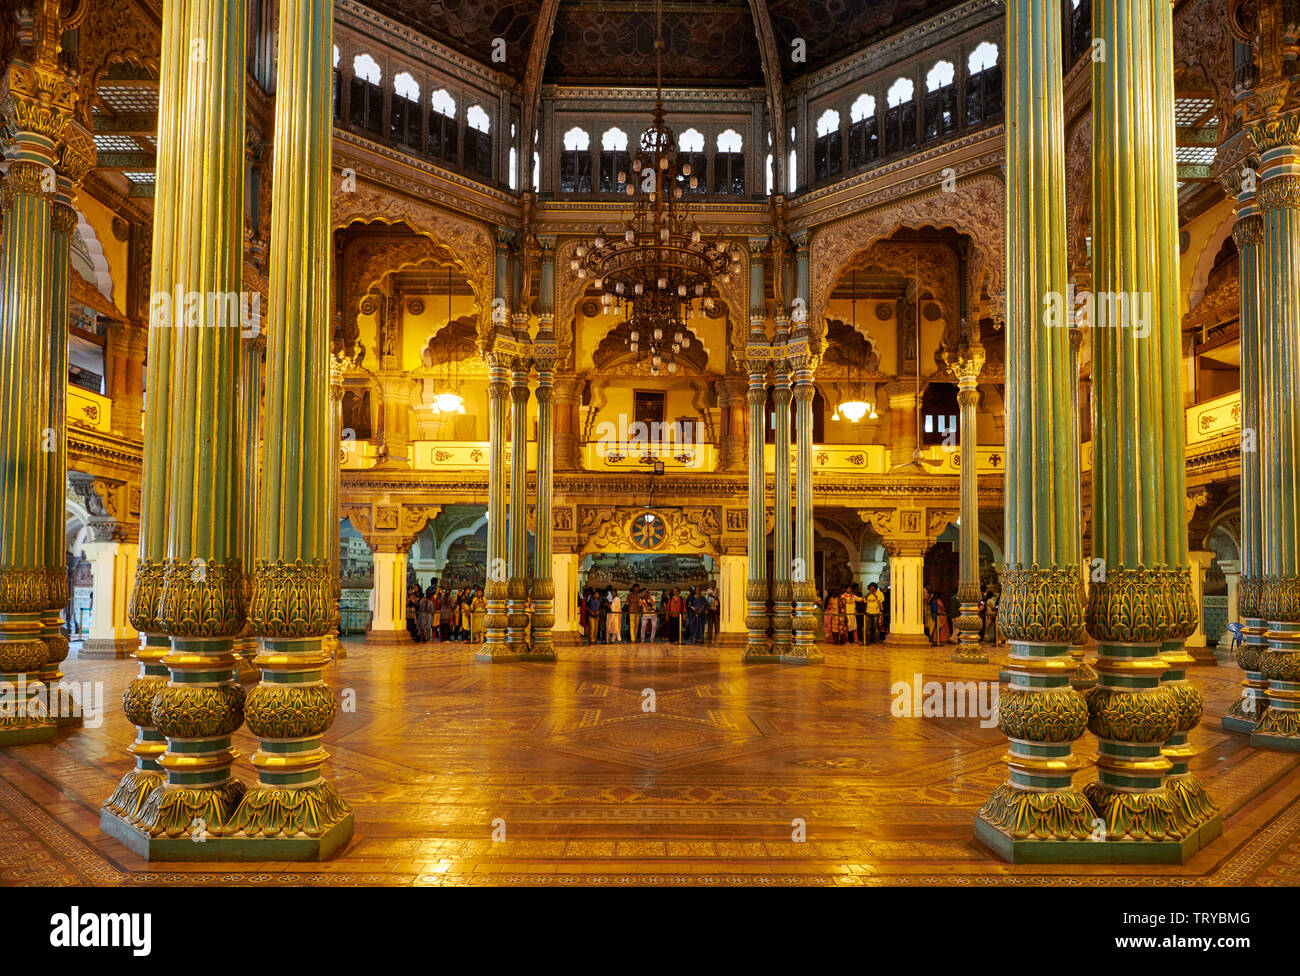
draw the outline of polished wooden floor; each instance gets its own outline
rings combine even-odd
[[[103,681],[106,716],[100,728],[67,729],[52,743],[0,750],[0,885],[265,884],[953,885],[1068,884],[1292,885],[1300,882],[1300,756],[1250,749],[1243,738],[1218,731],[1218,718],[1236,692],[1240,673],[1230,667],[1192,669],[1207,701],[1207,717],[1192,740],[1204,750],[1193,765],[1227,815],[1223,837],[1183,867],[1008,866],[973,841],[973,814],[1004,776],[1002,735],[976,719],[895,718],[890,710],[894,681],[994,678],[998,668],[952,665],[946,650],[827,647],[824,667],[742,666],[739,648],[563,647],[559,663],[478,665],[465,645],[355,645],[328,676],[337,691],[355,693],[355,711],[341,713],[326,740],[333,754],[328,773],[356,811],[356,835],[343,854],[324,864],[149,864],[99,830],[99,808],[131,761],[122,751],[133,735],[116,703],[135,663],[69,660],[64,667],[70,679]],[[806,842],[791,840],[796,818],[806,823]],[[256,741],[241,729],[239,747],[250,755]],[[655,711],[643,711],[644,689],[654,689]],[[505,823],[505,842],[491,840],[497,818]],[[1078,751],[1095,754],[1095,742],[1085,736]],[[238,775],[251,782],[251,768],[241,759]]]

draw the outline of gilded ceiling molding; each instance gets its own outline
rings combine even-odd
[[[124,0],[118,3],[94,2],[87,5],[85,19],[80,28],[79,51],[92,54],[94,60],[80,65],[77,106],[78,112],[88,124],[94,95],[103,76],[115,61],[151,70],[156,76],[160,68],[161,26],[154,13],[148,6]]]
[[[1228,0],[1199,0],[1176,11],[1174,26],[1174,48],[1177,58],[1176,70],[1199,76],[1213,90],[1221,134],[1235,128],[1236,103],[1233,91],[1233,40],[1229,26],[1232,15]]]
[[[903,229],[919,229],[925,227],[947,228],[969,236],[974,244],[969,267],[972,305],[976,304],[983,288],[992,296],[1000,295],[1002,287],[1002,262],[1005,249],[1005,189],[1001,179],[995,176],[986,176],[960,183],[954,192],[933,191],[897,204],[871,210],[816,228],[811,241],[810,322],[819,337],[825,333],[825,310],[828,298],[846,264],[859,252]]]
[[[486,340],[491,334],[491,309],[495,286],[495,243],[490,229],[484,225],[415,199],[395,194],[389,189],[358,179],[349,191],[343,190],[341,173],[335,172],[332,193],[332,225],[336,231],[356,222],[367,223],[404,224],[428,239],[464,272],[475,298],[479,313],[478,334]]]

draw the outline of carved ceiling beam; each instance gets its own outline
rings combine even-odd
[[[519,181],[520,187],[531,187],[531,180],[523,178],[525,173],[530,173],[533,148],[532,133],[537,127],[541,83],[559,4],[559,0],[542,0],[538,18],[533,34],[523,80],[521,116],[520,150],[516,157],[521,170]]]
[[[762,68],[766,84],[769,116],[771,124],[773,163],[773,189],[778,195],[783,194],[788,186],[786,171],[788,151],[788,139],[786,135],[784,90],[780,56],[771,22],[766,0],[749,0],[749,5],[760,50]]]

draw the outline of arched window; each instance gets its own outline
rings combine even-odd
[[[445,89],[440,89],[432,93],[428,118],[428,138],[426,150],[429,154],[453,163],[459,163],[458,136],[458,127],[456,119],[457,107],[455,100]]]
[[[390,104],[390,138],[397,142],[410,146],[418,146],[420,134],[420,87],[411,74],[405,71],[396,75],[393,80],[393,92]]]
[[[917,109],[914,97],[914,84],[910,78],[899,77],[887,91],[885,121],[885,155],[916,148],[917,143]]]
[[[463,164],[464,168],[486,179],[492,177],[492,137],[490,133],[490,119],[486,111],[479,105],[473,105],[466,111],[466,126]]]
[[[862,167],[877,159],[879,155],[879,140],[876,99],[868,93],[862,93],[852,104],[850,111],[850,123],[848,137],[848,168],[852,170]]]
[[[957,89],[953,63],[942,59],[934,65],[927,74],[924,113],[925,140],[929,141],[950,133],[958,127],[957,102]]]
[[[383,109],[384,93],[381,86],[382,72],[379,65],[371,55],[363,53],[356,56],[353,61],[353,75],[350,85],[350,124],[380,136],[383,132]]]
[[[842,173],[843,153],[843,142],[840,126],[840,113],[828,108],[818,118],[816,128],[817,137],[814,149],[814,182],[820,182],[837,177]]]
[[[922,396],[921,408],[922,418],[922,445],[944,445],[954,447],[960,445],[960,432],[958,420],[959,409],[957,399],[957,385],[945,383],[930,383]]]
[[[582,128],[576,126],[564,133],[560,170],[560,191],[568,193],[591,193],[593,169],[590,147],[590,134]]]
[[[540,184],[540,155],[536,150],[533,154],[532,181],[533,193],[539,192]]]
[[[766,171],[765,186],[765,194],[770,197],[773,193],[774,179],[774,155],[770,152],[766,155],[765,173]]]
[[[717,150],[714,161],[714,192],[721,194],[743,195],[745,191],[743,140],[739,133],[732,129],[725,129],[717,138],[716,144]]]
[[[708,192],[708,155],[704,152],[705,144],[704,134],[693,128],[688,128],[679,136],[677,160],[680,171],[689,166],[689,173],[683,172],[682,189],[684,193],[704,194]]]
[[[966,80],[966,125],[976,125],[998,119],[1002,114],[1003,81],[998,49],[995,44],[985,41],[976,47],[968,59],[968,76]]]
[[[631,165],[630,157],[627,152],[628,137],[625,131],[617,127],[611,127],[601,135],[601,145],[599,179],[599,188],[601,192],[625,193]]]

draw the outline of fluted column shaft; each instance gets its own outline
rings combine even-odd
[[[537,392],[538,416],[536,475],[534,578],[532,591],[534,608],[529,658],[555,659],[552,634],[555,618],[555,587],[553,573],[554,398],[553,373],[549,368],[540,368],[538,374]],[[539,344],[551,334],[549,317],[544,315],[539,332]],[[550,366],[549,362],[539,361],[539,366]]]
[[[1102,0],[1094,5],[1094,37],[1104,42],[1108,56],[1093,64],[1094,119],[1093,134],[1093,285],[1100,300],[1092,331],[1093,391],[1093,548],[1100,567],[1092,582],[1088,610],[1088,630],[1098,643],[1098,684],[1087,692],[1090,730],[1099,738],[1098,779],[1085,790],[1110,839],[1143,843],[1179,843],[1195,831],[1164,782],[1173,765],[1161,749],[1180,724],[1180,704],[1173,687],[1160,681],[1169,664],[1161,655],[1166,643],[1180,651],[1190,607],[1176,566],[1179,533],[1185,535],[1182,498],[1171,495],[1170,480],[1184,462],[1181,429],[1170,430],[1169,411],[1182,409],[1176,373],[1177,279],[1176,241],[1167,222],[1174,218],[1171,168],[1162,157],[1173,152],[1172,139],[1162,135],[1158,112],[1172,110],[1172,90],[1166,100],[1156,63],[1168,57],[1160,13],[1167,0]]]
[[[0,680],[14,688],[14,706],[0,718],[0,746],[52,739],[56,729],[45,703],[39,676],[54,649],[44,641],[43,615],[51,603],[51,578],[47,564],[47,500],[54,434],[47,426],[51,385],[63,395],[66,379],[51,384],[49,331],[54,312],[53,279],[55,258],[52,224],[55,190],[53,175],[55,145],[51,137],[28,132],[9,154],[10,162],[3,188],[3,264],[0,271],[0,414],[5,435],[0,445]]]
[[[770,660],[771,654],[767,639],[769,617],[767,609],[768,587],[766,568],[766,519],[765,438],[764,423],[767,398],[764,373],[751,368],[747,395],[749,429],[747,517],[748,550],[746,596],[747,606],[746,618],[747,638],[745,660]]]
[[[773,399],[775,414],[774,457],[773,608],[773,652],[783,658],[791,655],[793,644],[793,604],[791,526],[792,522],[790,473],[792,385],[788,362],[778,361],[776,365]],[[778,345],[783,339],[780,320],[778,320]]]
[[[268,295],[270,330],[267,343],[265,425],[256,561],[250,621],[262,644],[255,662],[262,670],[261,682],[249,692],[245,711],[249,728],[261,741],[252,759],[259,781],[247,790],[225,833],[252,852],[269,840],[293,842],[299,857],[321,856],[340,846],[352,833],[352,812],[321,771],[328,756],[322,738],[334,720],[337,702],[323,675],[331,657],[322,640],[338,629],[334,559],[339,527],[331,505],[338,462],[337,405],[331,391],[330,316],[331,240],[330,210],[333,0],[280,0],[273,186]]]
[[[185,58],[183,106],[176,162],[181,221],[174,232],[187,243],[174,254],[172,281],[154,278],[154,289],[173,288],[167,316],[174,331],[168,466],[167,533],[158,619],[170,640],[169,683],[154,698],[152,713],[156,727],[167,739],[167,751],[158,759],[167,781],[147,799],[139,824],[149,838],[182,838],[219,833],[227,824],[244,789],[231,775],[231,735],[244,719],[244,692],[234,679],[233,639],[245,625],[245,607],[238,518],[239,493],[236,385],[240,340],[245,117],[245,5],[234,0],[202,0],[189,5],[176,55]],[[150,387],[149,401],[159,393]]]
[[[819,663],[824,656],[817,646],[817,592],[815,578],[813,488],[812,478],[814,371],[805,363],[795,369],[793,392],[797,435],[796,460],[794,555],[792,573],[792,590],[794,602],[793,632],[794,642],[790,660],[796,663]]]
[[[1252,733],[1267,708],[1267,678],[1261,669],[1260,657],[1267,650],[1267,624],[1260,614],[1260,596],[1263,576],[1261,463],[1263,410],[1261,399],[1262,283],[1260,279],[1260,255],[1263,238],[1263,220],[1256,203],[1257,182],[1236,176],[1230,183],[1236,194],[1237,221],[1232,232],[1239,252],[1240,299],[1241,465],[1241,576],[1237,585],[1238,613],[1242,626],[1242,642],[1236,653],[1236,661],[1245,674],[1242,693],[1221,720],[1225,730]]]
[[[1067,294],[1066,227],[1060,9],[1058,0],[1026,0],[1007,7],[1007,281],[1006,559],[998,627],[1010,644],[1009,683],[999,698],[999,729],[1010,738],[1008,781],[996,790],[976,817],[976,836],[1011,861],[1033,856],[1027,852],[1048,843],[1086,841],[1092,829],[1092,809],[1070,780],[1084,762],[1071,754],[1071,742],[1083,733],[1088,715],[1084,700],[1069,686],[1069,647],[1080,639],[1083,627],[1076,483],[1078,473],[1069,417],[1071,379],[1067,329],[1043,327],[1044,297]]]
[[[973,350],[957,363],[960,445],[960,545],[958,598],[960,606],[960,615],[956,621],[959,644],[952,656],[952,660],[970,663],[985,663],[988,659],[987,653],[980,643],[978,607],[980,598],[979,555],[978,446],[976,415],[978,399],[978,376],[984,360],[983,348],[977,347],[978,355]]]
[[[517,362],[511,376],[511,435],[510,468],[508,626],[507,641],[515,655],[527,653],[528,599],[527,526],[527,414],[530,397],[528,369]]]
[[[510,650],[506,642],[508,582],[510,578],[507,542],[507,495],[509,486],[506,470],[506,421],[510,406],[510,377],[508,361],[491,353],[488,358],[489,374],[488,398],[489,418],[488,527],[488,539],[485,596],[486,606],[484,643],[476,655],[479,661],[507,660]]]
[[[1262,537],[1263,568],[1258,613],[1267,623],[1268,648],[1259,655],[1260,671],[1268,678],[1268,706],[1250,740],[1254,745],[1300,752],[1300,458],[1300,414],[1295,405],[1300,392],[1300,112],[1273,116],[1247,130],[1260,156],[1257,202],[1262,220],[1259,268],[1261,322],[1259,358],[1263,366],[1259,465],[1263,500]]]
[[[140,647],[133,656],[140,664],[138,676],[128,684],[123,700],[123,712],[136,729],[136,737],[127,751],[135,757],[136,767],[125,775],[102,809],[101,822],[110,831],[115,822],[126,825],[138,823],[147,799],[163,784],[163,772],[157,761],[167,745],[152,716],[152,702],[167,685],[169,672],[162,662],[171,648],[160,618],[162,585],[166,552],[170,421],[173,405],[174,338],[169,297],[178,267],[185,261],[190,239],[181,221],[182,203],[192,193],[181,176],[181,143],[188,125],[184,112],[190,57],[189,12],[184,4],[168,3],[162,12],[158,124],[150,281],[158,300],[150,300],[146,363],[146,391],[142,432],[143,452],[139,555],[128,611],[129,622],[140,634]]]

